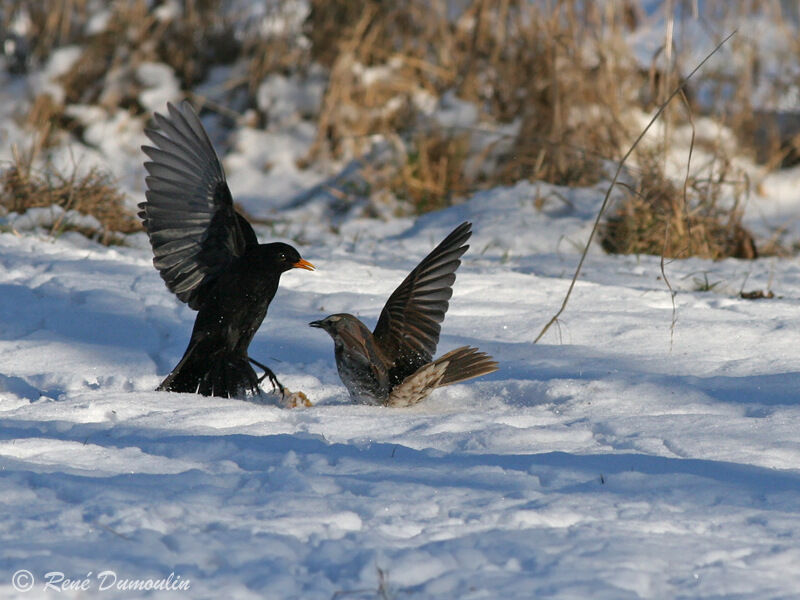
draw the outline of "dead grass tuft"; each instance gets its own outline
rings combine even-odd
[[[99,228],[83,224],[75,225],[61,217],[52,225],[51,234],[57,234],[66,230],[75,230],[106,245],[123,243],[120,235],[141,230],[141,225],[135,215],[125,207],[125,195],[115,187],[110,176],[95,167],[81,175],[76,167],[70,174],[64,174],[49,168],[40,174],[31,169],[31,161],[23,159],[18,156],[15,163],[0,173],[0,204],[6,211],[21,214],[33,208],[58,206],[66,211],[76,211],[84,215],[92,215],[99,223]]]
[[[746,191],[745,183],[731,184],[730,163],[721,163],[713,177],[700,178],[690,177],[686,183],[686,192],[663,174],[663,163],[657,152],[648,152],[640,161],[640,173],[635,187],[624,186],[625,193],[599,231],[601,245],[608,253],[662,255],[667,258],[682,258],[693,256],[717,260],[728,257],[751,259],[758,257],[754,238],[742,224],[743,208],[741,200]]]

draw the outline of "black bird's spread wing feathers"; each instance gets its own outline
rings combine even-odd
[[[149,236],[154,254],[154,264],[169,289],[196,310],[202,302],[202,289],[249,247],[259,244],[250,224],[234,210],[232,198],[221,165],[201,122],[187,100],[177,107],[168,103],[169,116],[154,114],[158,130],[146,128],[145,133],[156,147],[142,146],[143,150],[152,161],[146,163],[147,201],[139,205],[141,211],[139,215]]]
[[[471,235],[471,223],[465,222],[458,227],[427,256],[417,266],[391,295],[382,311],[373,335],[388,359],[395,364],[390,373],[394,383],[401,381],[424,364],[431,361],[439,339],[440,329],[452,295],[452,286],[455,280],[455,272],[460,264],[459,258],[469,248],[465,243]]]

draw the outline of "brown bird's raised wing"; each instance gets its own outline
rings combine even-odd
[[[157,147],[143,146],[143,150],[151,160],[144,165],[148,173],[146,197],[147,201],[139,205],[139,215],[149,236],[154,254],[154,264],[169,289],[195,310],[203,303],[203,290],[236,258],[244,254],[246,247],[258,244],[254,231],[248,222],[234,210],[232,199],[221,164],[201,123],[188,101],[184,101],[177,107],[168,103],[169,116],[154,114],[158,130],[147,128],[144,133]]]
[[[438,343],[442,321],[449,306],[456,270],[460,264],[459,258],[470,247],[464,244],[471,235],[471,223],[465,222],[448,235],[429,255],[425,257],[392,294],[383,309],[373,334],[385,355],[393,364],[389,374],[393,384],[397,384],[432,359]]]

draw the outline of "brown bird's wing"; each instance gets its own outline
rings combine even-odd
[[[234,210],[232,197],[221,165],[201,122],[187,100],[177,107],[168,103],[169,116],[154,114],[158,130],[148,128],[144,132],[156,147],[143,146],[142,150],[152,160],[144,163],[147,173],[146,202],[140,204],[140,217],[149,236],[154,254],[154,264],[169,289],[192,308],[197,309],[203,301],[204,286],[215,279],[235,258],[243,255],[247,247],[258,244],[254,231],[248,222]]]
[[[389,372],[394,386],[432,359],[439,339],[441,324],[449,305],[456,270],[460,264],[459,258],[469,248],[465,243],[471,235],[471,223],[465,222],[448,235],[429,255],[425,257],[392,294],[383,309],[373,334],[382,351],[393,365]]]
[[[371,334],[365,326],[358,321],[358,326],[342,328],[337,332],[342,342],[342,349],[336,351],[347,355],[342,357],[346,365],[347,373],[342,377],[343,381],[347,379],[349,383],[344,384],[352,394],[354,388],[357,396],[366,396],[371,398],[382,399],[388,395],[390,389],[389,374],[385,359],[370,339]]]

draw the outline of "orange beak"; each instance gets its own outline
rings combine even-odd
[[[301,258],[301,259],[291,266],[295,268],[299,268],[311,271],[316,270],[313,264]]]

